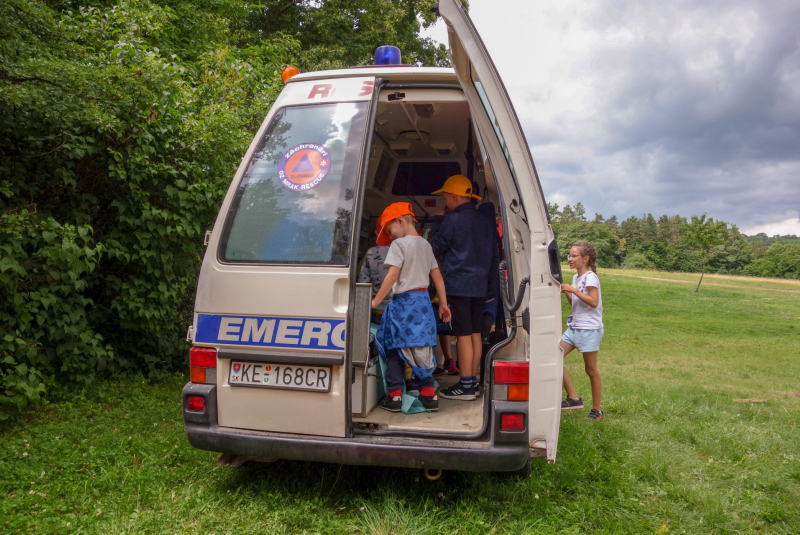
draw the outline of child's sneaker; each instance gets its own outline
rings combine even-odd
[[[421,396],[418,398],[424,408],[428,410],[433,412],[438,411],[439,407],[438,400],[438,396]]]
[[[401,412],[402,408],[402,396],[397,396],[391,397],[387,396],[380,400],[379,406],[384,409],[391,412]]]
[[[573,399],[568,396],[564,399],[566,400],[562,401],[561,408],[562,411],[567,410],[572,410],[585,408],[583,403],[582,398]]]
[[[439,395],[444,398],[458,400],[472,400],[476,399],[475,388],[467,388],[460,381],[451,387],[440,391]]]
[[[435,378],[436,377],[448,374],[446,370],[442,367],[436,367],[432,374]]]
[[[449,375],[455,375],[460,374],[460,371],[456,364],[455,360],[451,360],[447,362],[445,362],[444,367],[445,372]]]
[[[415,378],[413,378],[406,381],[406,392],[409,393],[419,393],[419,386],[414,379]]]
[[[593,409],[589,412],[588,418],[594,420],[600,420],[604,415],[604,413],[600,410]]]

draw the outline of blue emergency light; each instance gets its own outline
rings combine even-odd
[[[378,47],[375,52],[375,65],[401,65],[401,53],[399,48],[391,45],[384,45]]]

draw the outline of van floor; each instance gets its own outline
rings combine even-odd
[[[469,432],[479,430],[482,425],[483,413],[483,396],[471,401],[450,400],[439,397],[439,410],[435,412],[422,412],[414,414],[395,413],[384,410],[376,405],[366,418],[352,417],[353,423],[370,423],[384,425],[390,430],[414,430],[456,432]],[[454,385],[459,379],[459,375],[448,375],[436,378],[441,389]]]

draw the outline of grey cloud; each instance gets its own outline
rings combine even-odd
[[[572,74],[590,78],[594,105],[589,117],[571,116],[570,110],[563,110],[564,117],[590,128],[565,128],[541,123],[535,116],[521,118],[547,194],[582,202],[592,211],[625,217],[645,212],[689,215],[703,213],[743,226],[776,221],[800,207],[800,8],[798,2],[683,2],[669,3],[622,2],[596,4],[580,19],[586,32],[593,32],[595,47],[573,66]],[[511,97],[526,98],[530,109],[536,110],[535,98],[519,92]]]

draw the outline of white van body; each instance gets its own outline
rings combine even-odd
[[[402,66],[366,67],[298,74],[289,79],[261,126],[234,177],[210,236],[199,277],[193,324],[187,337],[193,342],[192,380],[183,391],[183,411],[188,439],[194,447],[251,458],[306,460],[355,464],[480,471],[513,471],[529,465],[530,457],[556,458],[559,428],[563,356],[559,346],[561,328],[560,263],[539,180],[522,131],[504,87],[470,19],[457,0],[443,0],[437,9],[448,25],[451,69]],[[418,221],[445,208],[442,198],[431,195],[425,172],[439,180],[454,170],[478,183],[485,202],[492,202],[502,223],[505,291],[501,290],[507,336],[489,349],[483,373],[487,383],[482,397],[470,402],[441,400],[439,413],[395,414],[374,408],[381,391],[369,343],[370,287],[356,283],[358,265],[377,217],[392,202],[411,201]],[[509,384],[496,381],[499,368],[527,371],[528,401],[509,399]],[[515,415],[522,428],[505,429],[504,415]]]

